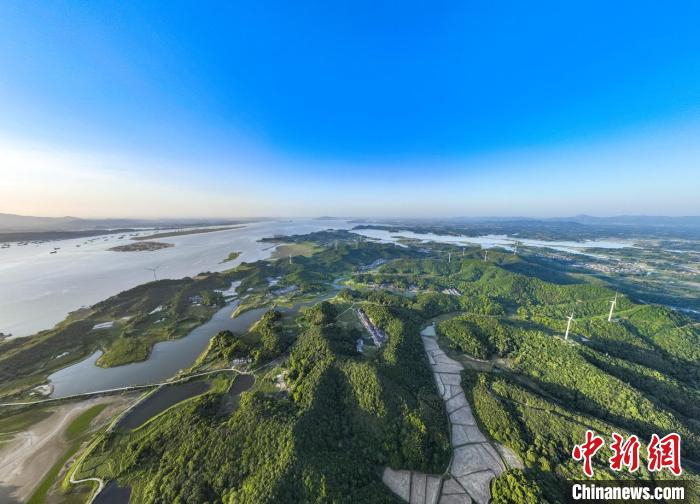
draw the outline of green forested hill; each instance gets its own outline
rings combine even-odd
[[[288,360],[289,394],[257,391],[245,394],[235,412],[229,417],[216,416],[220,395],[211,394],[169,413],[135,433],[115,433],[101,443],[83,469],[132,486],[135,502],[306,502],[323,500],[353,502],[393,502],[397,499],[381,484],[380,471],[385,464],[441,473],[449,457],[447,423],[442,404],[434,389],[431,374],[423,357],[418,327],[388,310],[383,314],[391,340],[374,359],[365,359],[355,351],[356,332],[333,323],[322,325],[313,322],[324,321],[314,312],[329,309],[318,306],[306,316],[306,326],[294,345]]]
[[[80,476],[98,475],[132,487],[133,502],[394,502],[397,498],[380,483],[382,466],[442,474],[450,457],[445,408],[437,394],[417,331],[434,318],[440,343],[469,368],[463,373],[463,385],[482,431],[511,449],[521,458],[525,468],[508,471],[492,482],[493,502],[563,502],[567,480],[582,477],[581,468],[570,456],[573,445],[582,442],[585,429],[593,429],[608,439],[612,431],[639,436],[644,444],[652,433],[680,432],[683,437],[684,476],[694,478],[700,461],[700,361],[700,329],[690,320],[664,307],[637,304],[620,295],[613,322],[606,321],[609,304],[615,293],[599,283],[549,282],[527,274],[527,262],[513,256],[491,252],[489,262],[481,260],[476,249],[446,261],[444,245],[424,250],[350,241],[345,233],[318,236],[316,243],[326,249],[291,265],[285,262],[246,264],[230,274],[245,288],[259,289],[269,275],[280,275],[280,285],[301,284],[305,293],[319,292],[340,276],[348,278],[347,287],[329,302],[320,303],[284,322],[296,328],[291,341],[276,338],[277,316],[267,315],[258,330],[269,332],[270,353],[264,353],[262,339],[246,348],[260,364],[283,355],[275,372],[283,374],[285,390],[277,390],[261,372],[257,386],[243,395],[235,412],[221,415],[221,394],[212,393],[172,410],[137,431],[115,433],[102,440],[82,467]],[[360,307],[389,337],[381,350],[367,345],[363,354],[356,352],[355,343],[361,333],[351,308]],[[645,468],[634,475],[607,470],[607,451],[599,453],[595,470],[599,478],[648,478]],[[563,339],[567,315],[573,311],[575,319],[568,342]],[[365,266],[379,259],[389,260],[369,271]],[[447,288],[457,289],[459,295],[442,293]]]

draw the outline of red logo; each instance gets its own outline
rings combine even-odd
[[[676,476],[680,476],[682,472],[680,457],[681,449],[681,436],[675,432],[660,438],[657,434],[653,434],[648,445],[648,471],[653,472],[669,469]],[[640,466],[640,442],[638,436],[632,435],[626,441],[621,434],[613,432],[610,447],[613,455],[608,459],[610,470],[617,472],[626,467],[629,472],[636,472]],[[604,438],[597,435],[591,430],[587,430],[584,443],[574,446],[572,452],[573,459],[577,461],[583,461],[583,472],[588,477],[593,477],[592,459],[595,455],[605,444]]]
[[[572,454],[573,458],[577,461],[584,460],[584,473],[589,477],[593,476],[592,464],[591,459],[600,449],[605,443],[603,438],[595,435],[594,431],[586,430],[586,440],[584,444],[574,446]]]
[[[653,434],[648,447],[648,453],[649,457],[648,464],[648,469],[652,472],[659,471],[663,469],[669,469],[675,476],[679,476],[682,472],[680,460],[680,447],[681,439],[679,434],[675,433],[671,433],[660,439],[656,434]]]
[[[626,466],[630,472],[634,472],[638,470],[639,466],[639,455],[640,443],[636,435],[632,435],[623,444],[623,437],[617,433],[612,433],[613,441],[610,446],[613,453],[609,460],[609,466],[614,471],[621,471],[623,466]]]

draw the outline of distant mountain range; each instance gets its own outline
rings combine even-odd
[[[597,217],[585,215],[579,215],[573,217],[544,219],[542,220],[573,222],[590,225],[620,225],[643,226],[671,226],[694,227],[700,227],[700,216],[680,216],[676,217],[662,216],[633,216],[627,215],[607,217]]]
[[[578,216],[564,217],[536,218],[528,217],[457,217],[449,220],[466,223],[511,222],[565,223],[571,223],[589,225],[609,226],[613,225],[636,226],[651,226],[656,227],[663,226],[700,227],[700,216],[680,216],[676,217],[666,216],[627,215],[604,217],[598,217],[586,215],[576,215]]]
[[[670,227],[679,228],[700,228],[700,216],[680,216],[676,217],[664,216],[640,216],[628,215],[605,217],[597,217],[586,215],[578,215],[569,217],[543,217],[539,218],[518,216],[505,217],[499,216],[465,217],[467,216],[435,218],[405,218],[357,219],[353,222],[364,223],[378,222],[397,225],[413,224],[420,225],[434,224],[451,225],[486,225],[490,224],[503,225],[508,224],[525,226],[540,225],[582,225],[603,227],[622,226],[645,228],[651,227],[656,228]]]

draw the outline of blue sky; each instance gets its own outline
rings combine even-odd
[[[700,214],[700,4],[696,2],[447,2],[308,2],[54,2],[8,1],[0,3],[0,206],[0,212],[80,216],[437,215]]]

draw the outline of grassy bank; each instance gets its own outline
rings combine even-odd
[[[232,281],[225,275],[213,273],[175,280],[162,280],[141,285],[120,293],[92,306],[72,313],[53,329],[41,332],[31,337],[0,341],[0,397],[22,394],[26,397],[31,388],[45,382],[47,376],[53,372],[85,358],[99,348],[105,352],[97,364],[107,367],[121,365],[146,359],[155,343],[184,336],[191,330],[207,321],[224,303],[223,296],[216,291],[228,289]]]

